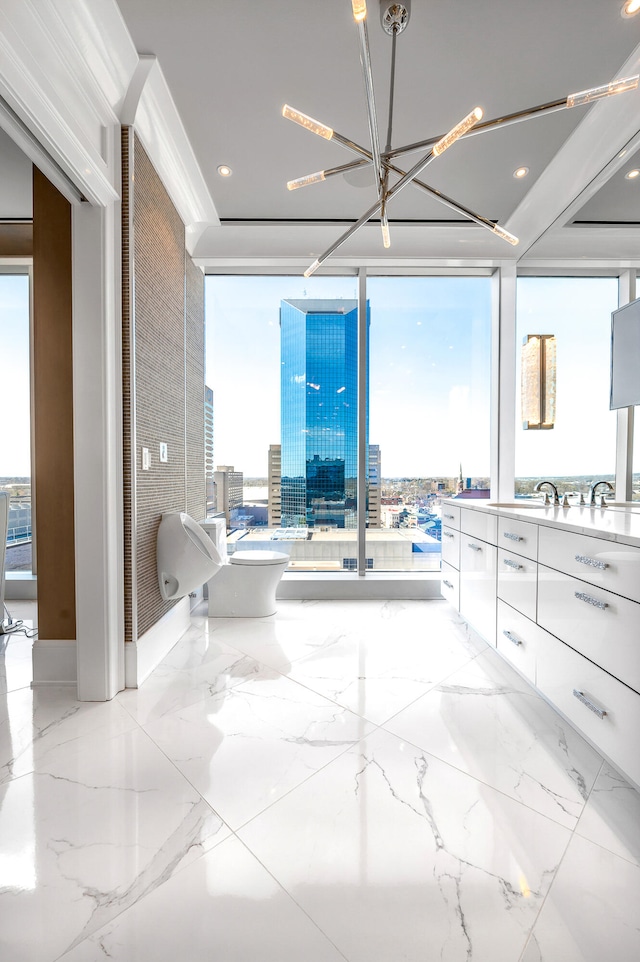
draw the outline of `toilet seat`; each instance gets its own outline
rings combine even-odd
[[[230,563],[234,565],[260,566],[277,565],[289,560],[288,554],[282,552],[265,550],[244,550],[236,552],[230,556]]]

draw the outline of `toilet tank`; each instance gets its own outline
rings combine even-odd
[[[200,526],[212,540],[216,546],[223,562],[227,561],[226,518],[210,518],[199,522]]]

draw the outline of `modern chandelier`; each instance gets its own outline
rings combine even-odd
[[[483,110],[477,106],[447,133],[396,148],[391,146],[395,85],[396,41],[409,22],[411,0],[399,3],[388,0],[379,0],[382,28],[392,38],[388,122],[385,148],[381,150],[367,27],[367,0],[351,0],[354,19],[357,27],[365,92],[370,145],[368,149],[343,136],[330,127],[287,105],[282,108],[283,116],[324,139],[333,141],[359,156],[357,160],[307,175],[288,182],[287,187],[292,190],[322,182],[333,176],[373,165],[377,192],[376,202],[313,262],[303,275],[308,278],[352,235],[379,213],[384,248],[389,248],[391,243],[388,216],[389,202],[409,184],[424,192],[515,246],[519,239],[496,223],[457,202],[418,178],[425,168],[459,139],[492,130],[545,114],[582,105],[638,87],[639,75],[616,80],[608,84],[571,94],[561,99],[482,122]],[[426,153],[408,171],[397,165],[396,159],[404,154],[426,149]]]

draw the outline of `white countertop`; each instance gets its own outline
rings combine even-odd
[[[629,506],[617,506],[609,505],[605,508],[574,505],[566,508],[534,504],[524,499],[522,505],[514,503],[508,505],[495,502],[460,498],[448,499],[443,503],[462,508],[535,523],[541,525],[560,528],[574,533],[601,538],[634,546],[640,547],[640,502],[636,502]]]

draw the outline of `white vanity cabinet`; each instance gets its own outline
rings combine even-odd
[[[442,563],[441,568],[441,594],[459,611],[459,579],[460,557],[460,507],[444,505],[442,511],[441,548]]]
[[[460,522],[460,577],[459,581],[460,613],[490,644],[495,645],[496,633],[496,623],[497,517],[493,515],[462,508]]]
[[[491,644],[626,776],[640,786],[640,748],[637,740],[640,729],[640,518],[619,518],[612,512],[602,518],[587,509],[584,513],[540,514],[538,519],[524,520],[506,511],[477,508],[460,507],[458,539],[450,550],[459,552],[459,612]]]

